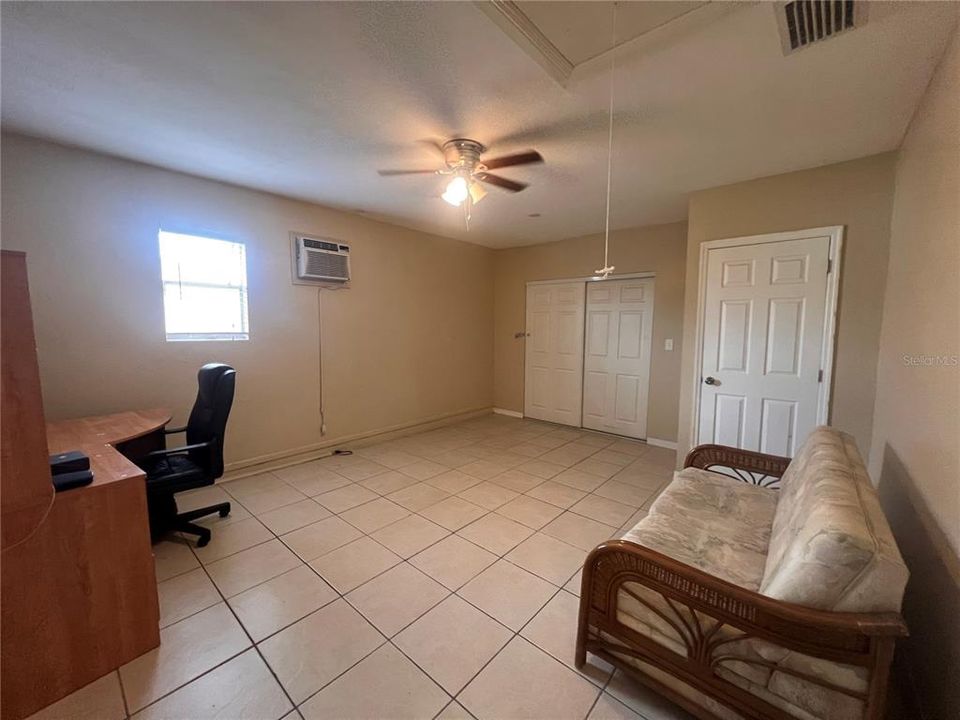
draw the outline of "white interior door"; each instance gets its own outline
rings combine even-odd
[[[583,356],[584,303],[584,282],[570,282],[566,283],[528,285],[526,311],[525,416],[579,427],[581,422]]]
[[[699,416],[699,442],[726,445],[790,457],[817,423],[823,348],[825,335],[830,243],[830,236],[819,236],[707,250]]]
[[[583,427],[641,439],[646,437],[646,429],[652,334],[654,282],[652,278],[596,282],[588,284],[586,292],[586,338],[584,352]]]

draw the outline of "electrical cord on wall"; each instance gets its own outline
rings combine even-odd
[[[322,330],[323,326],[322,317],[322,302],[321,298],[323,289],[318,287],[317,292],[318,326],[318,384],[319,402],[318,407],[320,426],[320,433],[322,438],[326,433],[323,387],[323,345]]]

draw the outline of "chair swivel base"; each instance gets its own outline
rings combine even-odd
[[[177,513],[175,500],[171,496],[161,499],[151,499],[149,503],[151,534],[153,542],[157,542],[162,539],[164,535],[172,531],[185,533],[198,536],[197,547],[203,547],[207,545],[211,537],[211,530],[192,521],[216,513],[221,517],[226,517],[231,512],[231,503],[225,502],[181,513]]]

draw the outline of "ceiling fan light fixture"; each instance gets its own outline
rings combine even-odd
[[[469,193],[472,203],[475,204],[479,203],[487,194],[487,192],[479,182],[475,181],[471,181],[468,188]]]
[[[466,179],[461,176],[456,176],[450,182],[441,197],[445,201],[449,204],[455,207],[459,207],[466,199],[469,193],[468,185]]]

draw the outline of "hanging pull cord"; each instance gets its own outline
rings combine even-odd
[[[609,264],[610,205],[611,199],[612,173],[612,151],[613,129],[615,63],[616,43],[616,36],[615,32],[616,24],[617,3],[615,2],[612,9],[611,48],[609,104],[608,143],[608,157],[604,247],[604,267],[594,271],[594,274],[602,279],[606,279],[615,270],[615,266]]]

